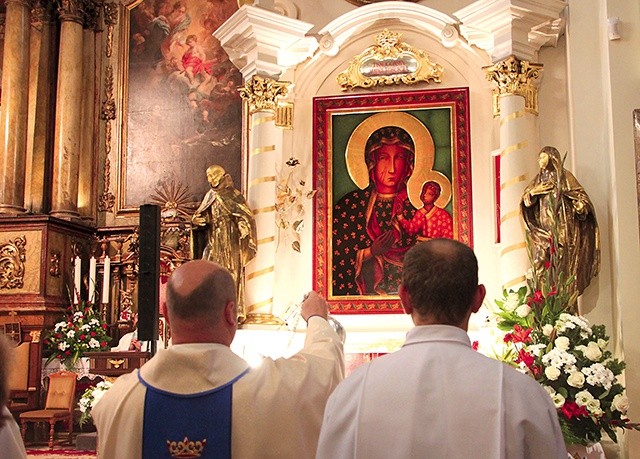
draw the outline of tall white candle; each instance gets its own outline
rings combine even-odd
[[[89,275],[88,298],[88,302],[92,305],[95,301],[95,296],[96,274],[96,259],[92,256],[90,259]]]
[[[74,304],[78,304],[79,300],[79,296],[81,287],[81,260],[79,256],[76,256],[74,260],[74,297],[73,295],[74,300]]]
[[[102,287],[102,303],[105,304],[109,302],[110,272],[110,259],[107,255],[104,260],[104,273]]]

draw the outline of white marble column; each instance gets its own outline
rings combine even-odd
[[[214,33],[234,64],[241,70],[246,83],[240,92],[245,102],[245,116],[248,135],[244,151],[247,166],[246,187],[247,201],[255,215],[258,237],[258,249],[256,258],[249,263],[245,270],[245,305],[247,316],[244,324],[282,324],[274,314],[274,286],[275,282],[277,233],[275,205],[276,201],[276,171],[283,161],[282,147],[284,134],[281,127],[276,126],[276,115],[279,99],[287,95],[289,84],[278,80],[285,71],[308,57],[317,44],[313,38],[305,37],[306,32],[312,28],[312,24],[305,23],[262,7],[244,5]]]
[[[542,66],[521,61],[512,56],[486,69],[488,77],[497,84],[494,96],[495,103],[494,110],[500,121],[500,159],[499,163],[500,175],[500,273],[502,288],[513,289],[526,283],[525,273],[530,266],[521,217],[520,202],[525,187],[533,178],[537,170],[536,156],[540,149],[537,122],[537,89],[534,85],[534,80],[540,75]]]
[[[555,46],[564,26],[563,11],[566,6],[563,0],[509,0],[494,2],[479,0],[454,13],[460,21],[460,33],[471,44],[487,50],[494,65],[485,67],[488,79],[496,84],[494,92],[494,116],[499,119],[500,191],[500,276],[502,288],[515,289],[526,282],[525,275],[530,266],[521,219],[519,205],[523,190],[533,178],[537,170],[537,154],[540,150],[537,117],[537,89],[535,82],[541,72],[542,66],[531,62],[536,60],[539,49],[544,46]]]

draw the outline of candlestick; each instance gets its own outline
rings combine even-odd
[[[88,298],[89,304],[93,304],[95,300],[96,264],[96,259],[92,256],[90,259],[89,275]]]
[[[110,273],[110,259],[108,255],[104,259],[104,272],[102,290],[102,303],[105,304],[109,302],[109,295]]]
[[[74,300],[74,304],[78,304],[79,300],[79,295],[81,287],[81,260],[79,256],[76,256],[74,260],[74,297],[73,295]]]

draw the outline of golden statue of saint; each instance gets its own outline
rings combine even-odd
[[[256,256],[257,248],[256,226],[253,214],[242,194],[234,188],[231,176],[219,165],[211,165],[206,172],[207,178],[211,188],[204,197],[202,202],[192,217],[192,235],[191,242],[192,258],[203,258],[217,263],[227,268],[234,277],[237,287],[238,319],[240,323],[246,318],[246,312],[244,306],[244,266]]]
[[[532,182],[525,188],[521,203],[521,211],[532,253],[533,274],[539,286],[546,276],[550,254],[554,253],[557,269],[568,277],[573,276],[571,303],[567,306],[573,312],[577,312],[576,300],[600,270],[600,247],[599,232],[593,204],[584,189],[573,175],[564,168],[562,159],[557,149],[547,146],[541,150],[538,160],[540,170]]]

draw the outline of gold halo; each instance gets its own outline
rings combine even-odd
[[[416,176],[423,176],[432,169],[434,161],[434,145],[432,137],[426,126],[416,118],[408,113],[397,111],[388,111],[375,114],[366,119],[357,126],[351,135],[347,144],[345,156],[348,173],[355,184],[361,189],[365,189],[369,184],[369,174],[365,159],[365,149],[367,140],[377,129],[388,126],[393,126],[402,128],[412,137],[415,148],[413,173],[409,179],[408,184],[412,182]],[[420,190],[418,190],[417,203],[421,204],[419,197]]]
[[[452,186],[450,181],[445,175],[438,171],[430,170],[425,173],[420,173],[421,171],[413,174],[407,185],[409,198],[414,207],[419,208],[423,207],[423,206],[420,196],[424,183],[431,181],[437,182],[441,188],[441,194],[435,202],[436,206],[443,208],[449,203],[452,193]]]

